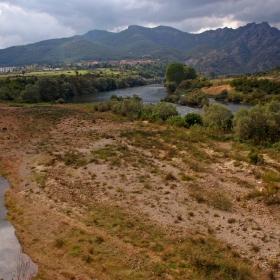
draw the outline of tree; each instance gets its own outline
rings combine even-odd
[[[21,93],[21,96],[23,101],[32,103],[36,103],[40,101],[40,94],[37,85],[33,85],[29,84],[30,85],[26,85],[25,90],[24,89]]]
[[[184,66],[185,75],[185,79],[195,79],[197,78],[197,74],[195,69],[193,67],[189,66]]]
[[[48,77],[40,79],[39,79],[36,84],[38,87],[39,92],[40,94],[40,98],[44,101],[49,102],[47,101],[52,101],[56,100],[59,96],[59,89],[57,80],[54,78],[46,78]]]
[[[175,62],[168,65],[166,71],[166,76],[167,82],[175,82],[178,86],[180,83],[180,82],[184,80],[186,76],[185,65],[181,63],[177,62]]]

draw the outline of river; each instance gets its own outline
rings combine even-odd
[[[21,253],[21,247],[16,236],[15,235],[13,226],[9,222],[5,220],[7,214],[7,210],[4,204],[4,196],[5,192],[9,189],[9,185],[7,181],[0,176],[0,279],[9,280],[15,279],[26,280],[31,278],[29,276],[36,275],[37,271],[37,265],[33,263],[31,259],[25,254]]]
[[[101,92],[88,95],[75,96],[67,99],[67,102],[74,103],[91,103],[104,101],[109,99],[113,94],[117,96],[127,97],[129,96],[131,97],[136,94],[142,98],[143,102],[148,103],[155,103],[161,100],[166,97],[167,93],[166,89],[163,84],[154,84],[151,85],[114,90],[114,91]],[[250,108],[249,105],[236,104],[219,102],[212,98],[209,98],[210,102],[215,103],[219,103],[230,109],[235,114],[241,107]],[[203,110],[199,108],[192,108],[187,106],[183,106],[177,105],[177,109],[180,114],[183,115],[194,112],[203,113]]]

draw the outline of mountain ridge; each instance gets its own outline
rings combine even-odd
[[[83,60],[95,60],[100,61],[149,58],[150,59],[164,59],[183,62],[194,67],[201,72],[208,72],[213,71],[219,74],[253,72],[265,70],[280,65],[280,31],[276,28],[271,26],[266,22],[258,24],[254,22],[234,29],[225,27],[214,30],[207,30],[198,34],[194,34],[181,31],[172,27],[164,26],[159,26],[151,28],[135,25],[131,25],[126,29],[117,33],[111,32],[104,30],[91,30],[84,34],[66,38],[46,40],[31,44],[20,46],[15,46],[0,50],[0,66],[19,66],[35,64],[50,64],[73,63]]]

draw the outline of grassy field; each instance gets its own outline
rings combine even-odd
[[[0,79],[2,79],[10,77],[15,77],[36,76],[52,76],[67,75],[72,76],[76,75],[76,71],[74,70],[63,70],[61,71],[43,71],[29,72],[23,75],[24,74],[0,74]],[[89,73],[87,70],[79,70],[78,72],[83,75]]]
[[[57,76],[62,75],[71,76],[75,76],[77,71],[80,75],[84,75],[88,73],[95,73],[105,75],[115,76],[116,75],[133,75],[137,73],[136,71],[126,70],[122,71],[118,68],[91,68],[93,69],[85,70],[72,70],[52,71],[41,71],[29,72],[24,74],[11,74],[13,73],[0,74],[0,79],[4,79],[10,77],[21,77],[36,76],[40,77],[45,76]]]

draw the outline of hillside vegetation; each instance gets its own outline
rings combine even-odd
[[[139,26],[130,26],[125,30],[118,33],[96,30],[90,31],[84,35],[68,38],[48,40],[28,45],[11,47],[6,49],[0,50],[0,66],[17,66],[37,64],[50,64],[73,63],[83,60],[95,60],[102,61],[128,59],[159,59],[186,62],[186,64],[193,66],[200,72],[216,72],[217,74],[240,73],[255,72],[269,69],[280,64],[280,30],[271,27],[266,23],[257,24],[251,23],[245,26],[234,29],[225,28],[221,29],[206,31],[200,34],[191,34],[174,29],[170,27],[161,26],[154,28],[147,28]]]

